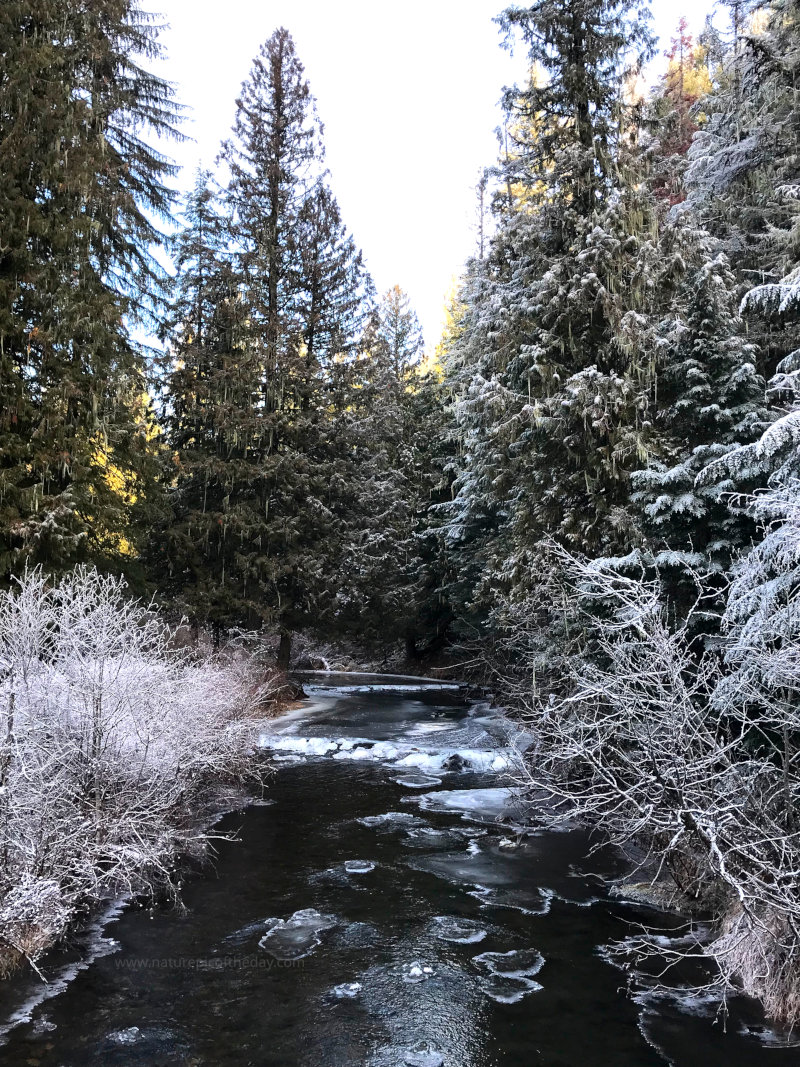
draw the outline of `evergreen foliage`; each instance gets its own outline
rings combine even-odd
[[[137,319],[145,318],[158,294],[163,275],[152,255],[161,238],[153,220],[168,216],[173,201],[167,183],[174,167],[150,144],[154,136],[174,136],[177,111],[171,87],[139,65],[157,56],[156,28],[134,0],[102,0],[89,6],[74,0],[10,0],[0,7],[0,234],[0,582],[32,559],[55,571],[85,559],[113,565],[122,558],[131,563],[139,535],[136,519],[154,492],[153,429],[147,394],[147,362],[131,333]]]

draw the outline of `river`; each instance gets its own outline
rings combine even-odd
[[[304,706],[269,724],[263,750],[275,767],[265,799],[225,818],[219,828],[237,838],[219,843],[213,868],[189,877],[183,893],[185,909],[128,907],[108,914],[82,933],[70,950],[51,954],[44,964],[47,986],[31,976],[6,982],[0,992],[0,1064],[75,1067],[124,1065],[369,1067],[643,1067],[672,1064],[676,1067],[789,1067],[800,1062],[800,1049],[775,1047],[755,1005],[734,999],[725,1023],[713,998],[688,995],[679,983],[670,994],[654,994],[643,977],[628,992],[625,975],[609,961],[606,946],[628,936],[639,921],[672,931],[676,921],[608,896],[608,881],[624,873],[621,858],[610,848],[588,857],[590,841],[580,830],[523,832],[506,772],[511,759],[507,727],[498,712],[441,683],[348,678],[312,680]]]

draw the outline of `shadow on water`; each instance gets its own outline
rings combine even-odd
[[[184,892],[185,912],[129,908],[76,946],[91,962],[78,972],[66,954],[52,955],[47,974],[63,978],[58,994],[29,1010],[30,1019],[11,1029],[0,1052],[0,1064],[75,1065],[198,1065],[482,1067],[645,1067],[670,1063],[680,1067],[785,1067],[800,1063],[800,1050],[768,1049],[741,1029],[762,1025],[752,1004],[735,1003],[726,1032],[714,1021],[715,1005],[679,998],[639,1005],[626,994],[624,976],[604,959],[600,947],[629,933],[631,923],[649,916],[606,898],[603,879],[622,873],[612,851],[587,858],[589,842],[582,832],[518,835],[503,773],[503,727],[496,713],[445,687],[378,689],[330,678],[305,680],[311,694],[304,707],[275,722],[264,742],[276,767],[267,804],[227,817],[221,826],[239,839],[220,844],[214,870],[191,879]],[[2,990],[0,1013],[6,1021],[37,990],[33,979],[19,979]]]

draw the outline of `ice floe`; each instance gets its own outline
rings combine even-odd
[[[462,817],[479,821],[495,821],[500,817],[509,813],[513,798],[513,790],[505,787],[491,787],[462,790],[439,790],[414,798],[423,810],[461,813]]]
[[[428,775],[420,774],[409,774],[395,780],[396,784],[409,788],[418,789],[425,789],[435,785],[441,784],[442,779]]]
[[[515,978],[494,974],[488,976],[479,978],[478,985],[487,997],[497,1002],[505,1004],[513,1004],[518,1002],[526,996],[543,988],[540,984],[529,978]]]
[[[347,860],[344,864],[344,868],[348,874],[363,874],[368,873],[374,870],[376,866],[374,862],[366,860]]]
[[[397,812],[392,811],[376,815],[361,817],[355,821],[366,827],[376,829],[381,832],[404,831],[414,827],[426,827],[425,820],[408,812]]]
[[[426,1044],[406,1051],[402,1063],[408,1067],[443,1067],[445,1060],[441,1053],[430,1044]]]
[[[356,982],[345,983],[335,986],[331,991],[331,995],[338,999],[354,999],[362,992],[362,983]]]
[[[435,936],[445,941],[460,944],[472,944],[480,942],[486,937],[488,932],[485,926],[473,920],[448,916],[437,916],[433,918]]]
[[[267,933],[259,940],[259,946],[276,959],[286,961],[300,959],[310,954],[321,942],[320,933],[336,925],[337,921],[334,916],[322,914],[314,908],[297,911],[287,920],[272,918],[266,920]]]
[[[520,949],[502,953],[498,952],[486,952],[473,957],[473,962],[480,968],[490,973],[510,978],[525,978],[534,976],[540,971],[544,963],[544,957],[534,949]]]

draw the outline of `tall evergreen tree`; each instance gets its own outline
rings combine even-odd
[[[650,358],[639,346],[640,323],[655,295],[651,283],[656,254],[654,208],[646,188],[630,179],[630,143],[636,134],[636,106],[625,87],[651,49],[651,39],[637,6],[624,0],[543,0],[530,6],[509,8],[499,21],[508,33],[518,32],[527,45],[533,75],[527,87],[510,91],[506,100],[513,146],[502,172],[497,201],[502,216],[486,262],[473,272],[463,342],[472,353],[454,359],[470,369],[457,408],[466,446],[451,525],[453,532],[465,530],[465,514],[491,532],[476,595],[490,607],[529,589],[541,569],[535,564],[543,538],[550,535],[584,551],[611,552],[625,544],[626,532],[618,523],[626,499],[628,474],[646,455],[648,431],[645,394]]]
[[[132,339],[132,324],[151,307],[162,275],[151,253],[161,240],[152,219],[169,213],[172,198],[166,183],[173,168],[147,138],[174,134],[177,111],[171,87],[139,65],[157,56],[156,28],[134,0],[100,0],[90,5],[73,0],[9,0],[0,7],[0,234],[0,581],[30,558],[56,569],[86,558],[110,565],[136,540],[135,516],[152,491],[145,357]]]
[[[335,394],[344,379],[336,365],[353,357],[367,282],[358,254],[341,221],[337,204],[326,186],[320,132],[309,88],[289,34],[280,28],[262,48],[241,91],[232,138],[223,146],[222,159],[231,177],[221,199],[229,254],[220,255],[216,221],[208,219],[206,244],[191,252],[199,234],[202,189],[197,193],[185,237],[187,275],[178,282],[185,309],[177,341],[178,366],[170,388],[180,467],[175,498],[184,515],[185,544],[197,546],[198,560],[183,567],[184,596],[216,624],[270,625],[281,631],[281,664],[288,663],[291,632],[313,621],[322,627],[332,606],[342,523],[342,480],[334,475],[340,452],[349,446],[342,438]],[[215,304],[215,315],[205,317],[212,336],[202,337],[189,323],[202,284]],[[201,404],[194,396],[201,364],[213,368]],[[194,410],[202,427],[181,426],[182,411]],[[204,257],[209,269],[198,269]]]

